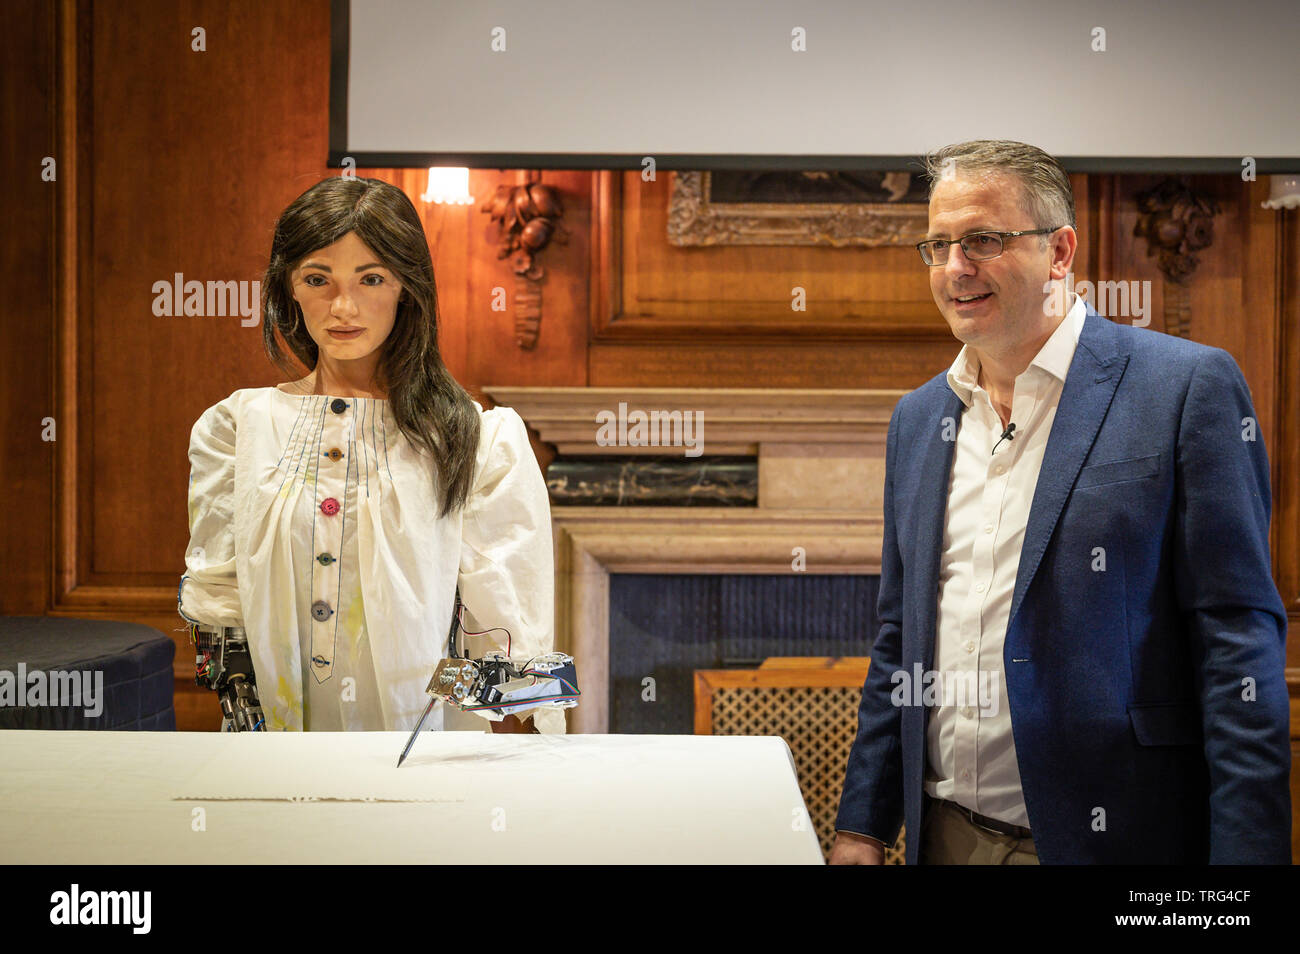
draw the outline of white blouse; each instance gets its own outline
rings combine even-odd
[[[245,627],[267,730],[411,730],[429,698],[423,689],[445,655],[456,586],[465,606],[465,630],[478,631],[501,626],[509,633],[509,657],[520,662],[553,649],[554,568],[548,493],[521,418],[508,406],[485,410],[477,402],[481,432],[467,507],[439,518],[432,458],[405,440],[386,400],[287,393],[275,387],[238,390],[203,413],[190,432],[189,526],[191,538],[178,591],[178,612],[189,621]],[[507,649],[507,632],[457,638],[463,655]],[[544,732],[563,733],[563,712],[550,708],[516,711]],[[435,706],[426,728],[442,729],[442,706]],[[503,717],[480,710],[479,716],[498,722]]]

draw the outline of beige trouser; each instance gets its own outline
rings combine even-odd
[[[976,826],[950,802],[931,800],[928,795],[923,797],[924,809],[919,856],[919,864],[1020,865],[1035,865],[1039,863],[1032,839],[1018,839],[1013,836],[995,833]]]

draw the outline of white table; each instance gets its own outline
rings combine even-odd
[[[253,734],[67,731],[2,731],[0,735],[0,863],[795,863],[822,864],[822,856],[797,785],[792,759],[784,740],[772,737],[601,735],[547,736],[449,732],[422,734],[400,772],[433,772],[458,793],[456,801],[174,801],[192,774],[236,745],[263,744],[277,761],[339,760],[342,772],[358,746],[396,762],[407,733],[265,733]],[[203,808],[206,831],[191,830],[195,807]]]

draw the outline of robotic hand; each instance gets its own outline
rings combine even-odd
[[[457,589],[448,643],[448,657],[439,662],[426,689],[431,698],[398,760],[399,768],[407,755],[434,704],[441,700],[465,711],[492,711],[504,716],[519,710],[543,707],[568,708],[576,706],[579,695],[575,666],[571,656],[558,652],[545,653],[520,664],[513,663],[505,653],[492,652],[477,660],[462,657],[458,651],[456,637],[461,625],[462,603]]]
[[[477,660],[461,657],[457,647],[457,633],[461,626],[462,603],[457,589],[448,641],[448,658],[439,662],[426,689],[428,694],[467,711],[489,710],[505,716],[515,709],[540,707],[568,708],[576,706],[579,695],[576,673],[572,657],[560,652],[547,653],[520,664],[513,663],[505,653],[492,652]]]
[[[223,716],[222,731],[264,731],[265,721],[256,690],[255,677],[245,632],[242,627],[214,626],[187,620],[191,643],[196,647],[196,684],[218,692]]]
[[[500,653],[489,654],[479,660],[448,658],[438,664],[426,692],[466,711],[490,710],[505,715],[511,710],[544,706],[564,708],[577,706],[576,672],[571,656],[555,652],[536,657],[519,667]]]

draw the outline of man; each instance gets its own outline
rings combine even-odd
[[[907,863],[1290,863],[1288,698],[1283,674],[1286,614],[1271,575],[1268,535],[1271,505],[1268,463],[1246,382],[1228,352],[1103,318],[1064,286],[1077,246],[1072,193],[1065,171],[1048,154],[1019,142],[981,141],[950,146],[926,160],[931,182],[928,240],[919,245],[937,305],[963,347],[952,367],[898,401],[888,428],[878,630],[839,810],[832,863],[878,863],[905,821]]]

